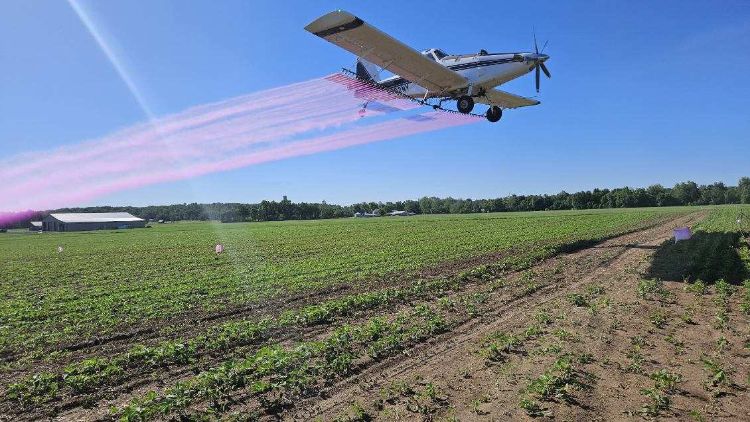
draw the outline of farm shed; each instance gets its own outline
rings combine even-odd
[[[111,213],[54,213],[49,215],[43,219],[43,231],[82,231],[108,229],[137,228],[145,227],[146,221],[129,213],[123,212],[115,212]]]
[[[31,221],[29,227],[29,231],[39,231],[43,229],[43,222],[39,221]]]

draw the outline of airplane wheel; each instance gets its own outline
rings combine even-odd
[[[474,99],[468,96],[461,96],[457,101],[457,108],[459,112],[464,113],[470,113],[472,110],[474,106]]]
[[[487,110],[486,115],[487,120],[494,123],[500,120],[502,116],[502,109],[496,106],[492,106]]]

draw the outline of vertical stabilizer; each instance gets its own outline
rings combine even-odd
[[[367,81],[379,82],[380,78],[379,75],[379,71],[376,65],[361,58],[358,58],[356,65],[356,78]]]

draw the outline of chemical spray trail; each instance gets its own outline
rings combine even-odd
[[[105,137],[44,153],[22,154],[0,162],[0,210],[9,211],[51,209],[66,206],[74,206],[106,194],[156,183],[180,180],[255,164],[349,147],[474,122],[474,117],[438,112],[418,114],[413,110],[421,106],[413,102],[341,75],[331,75],[326,77],[197,107],[144,124],[136,125]],[[0,225],[10,220],[19,218],[0,214]]]

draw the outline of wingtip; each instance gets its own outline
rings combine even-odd
[[[358,21],[362,22],[356,16],[344,10],[340,9],[333,11],[319,17],[304,27],[305,30],[314,34],[325,32],[338,27],[350,25],[354,22]]]

